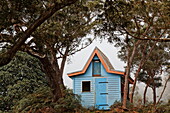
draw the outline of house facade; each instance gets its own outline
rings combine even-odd
[[[73,92],[76,94],[81,95],[82,103],[83,106],[87,108],[92,107],[94,107],[101,110],[106,110],[116,101],[121,101],[122,99],[122,83],[124,76],[124,72],[119,71],[115,70],[109,60],[104,54],[104,53],[97,48],[96,47],[90,57],[86,63],[84,67],[81,71],[70,73],[68,75],[73,81]]]

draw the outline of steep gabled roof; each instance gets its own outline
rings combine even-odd
[[[67,75],[71,77],[74,76],[81,74],[84,74],[86,71],[92,60],[95,55],[97,55],[105,69],[108,73],[112,73],[122,75],[124,75],[124,72],[114,70],[114,69],[108,58],[106,57],[102,51],[101,51],[96,47],[92,53],[90,57],[84,67],[83,70],[76,72],[70,73]]]
[[[95,55],[97,55],[105,69],[108,73],[112,73],[121,75],[125,75],[125,73],[120,71],[115,70],[109,60],[104,54],[103,52],[96,47],[92,53],[90,57],[84,67],[83,70],[77,72],[73,72],[68,74],[69,77],[75,76],[80,74],[84,74],[86,71],[88,67],[93,59]],[[129,81],[131,83],[131,85],[134,81],[130,76]]]
[[[96,49],[101,56],[101,57],[104,61],[109,69],[110,70],[114,70],[114,69],[108,58],[107,58],[103,52],[96,47],[95,49]]]

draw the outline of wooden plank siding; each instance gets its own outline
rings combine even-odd
[[[74,83],[73,81],[74,85],[72,86],[74,86],[74,90],[73,90],[75,94],[81,95],[82,103],[82,105],[88,108],[88,107],[95,106],[95,99],[96,101],[95,96],[95,78],[99,78],[97,77],[91,77],[93,78],[83,77],[79,76],[80,78],[73,79]],[[107,77],[108,83],[107,89],[108,93],[108,105],[110,106],[116,101],[121,101],[121,93],[120,78],[119,76],[118,76]],[[91,81],[91,91],[89,92],[82,92],[82,81]]]
[[[120,76],[111,76],[113,77],[108,77],[108,101],[109,99],[108,103],[110,107],[115,101],[121,101],[121,91],[120,80]]]
[[[82,103],[82,105],[88,108],[89,107],[94,106],[95,101],[94,86],[93,78],[88,78],[90,77],[86,78],[88,77],[82,77],[74,79],[74,93],[80,95],[81,95]],[[82,81],[90,81],[91,83],[91,85],[90,92],[82,92]]]

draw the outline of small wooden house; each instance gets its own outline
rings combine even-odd
[[[97,48],[96,47],[82,70],[77,72],[69,73],[68,75],[73,81],[73,92],[76,94],[81,95],[82,103],[83,106],[87,108],[94,106],[96,108],[102,110],[100,109],[106,110],[116,101],[121,101],[122,99],[123,84],[124,72],[119,71],[115,70],[109,60],[104,54],[103,52],[102,52]],[[130,79],[129,79],[131,83],[134,80]]]

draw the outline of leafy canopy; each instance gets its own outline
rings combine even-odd
[[[32,93],[41,87],[48,86],[48,83],[46,79],[45,74],[41,71],[40,62],[36,59],[27,54],[22,52],[18,52],[14,58],[9,64],[2,67],[0,67],[0,106],[0,110],[4,111],[8,111],[11,110],[13,105],[14,105],[21,99],[25,96]]]

